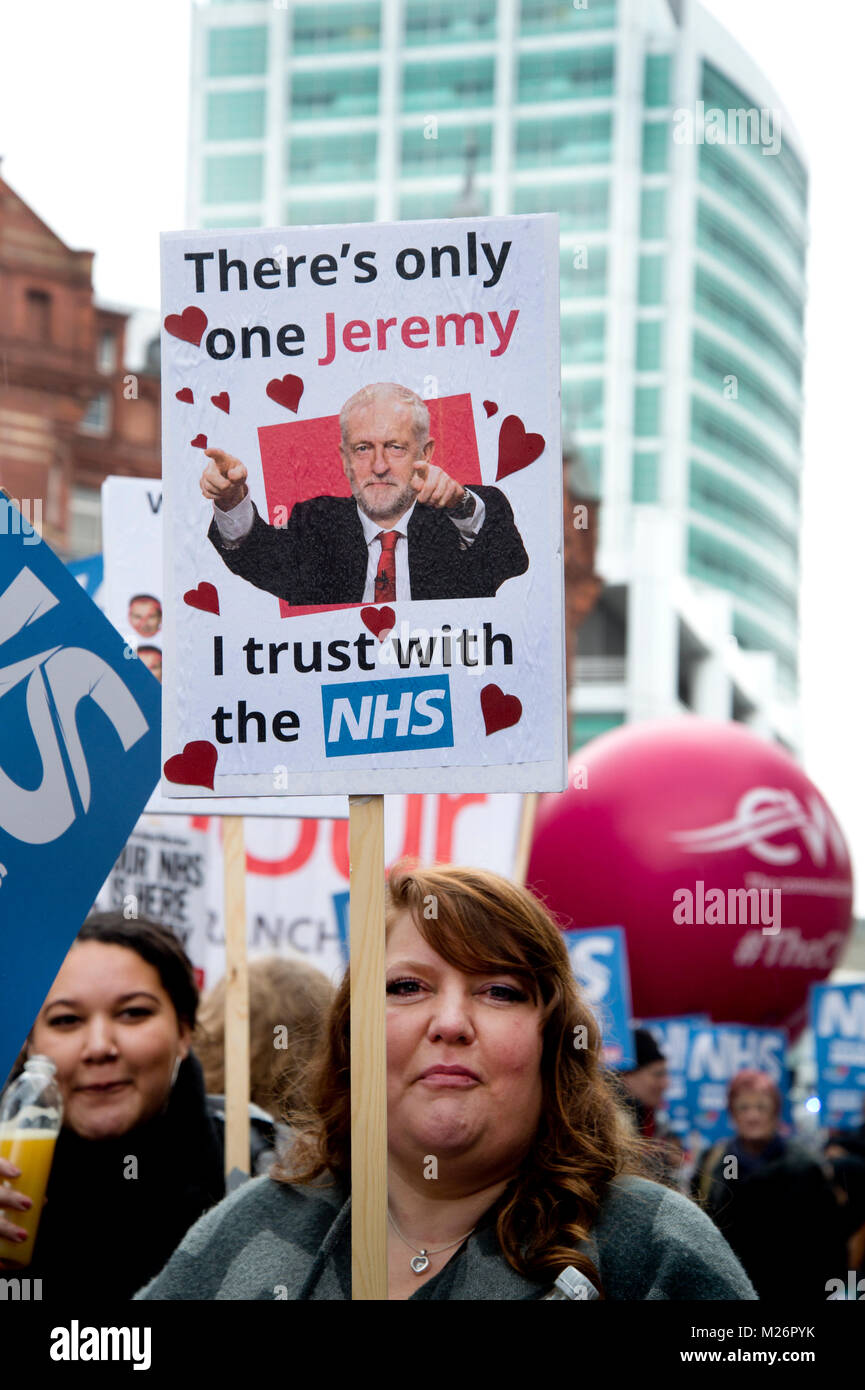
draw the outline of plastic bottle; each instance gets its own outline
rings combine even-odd
[[[55,1079],[55,1063],[45,1056],[35,1055],[27,1060],[23,1070],[0,1099],[0,1155],[21,1170],[18,1179],[2,1178],[3,1185],[27,1194],[33,1201],[28,1211],[2,1207],[3,1215],[28,1233],[27,1241],[19,1242],[0,1238],[0,1258],[6,1266],[27,1267],[31,1261],[56,1141],[61,1127],[63,1108],[61,1093]]]
[[[572,1266],[567,1266],[558,1276],[552,1289],[541,1301],[568,1300],[590,1301],[599,1299],[599,1293],[597,1289],[585,1275]]]

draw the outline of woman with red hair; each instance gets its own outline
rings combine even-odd
[[[711,1147],[700,1164],[695,1183],[704,1206],[739,1258],[761,1299],[800,1297],[827,1299],[826,1281],[845,1274],[846,1261],[836,1202],[818,1161],[802,1145],[778,1132],[783,1098],[772,1077],[755,1069],[746,1069],[734,1076],[728,1088],[728,1108],[736,1133]]]

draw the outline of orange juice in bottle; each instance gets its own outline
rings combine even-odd
[[[56,1141],[62,1121],[62,1099],[54,1075],[54,1063],[46,1057],[35,1056],[27,1060],[23,1071],[7,1090],[0,1102],[0,1155],[21,1170],[18,1178],[0,1178],[3,1185],[27,1194],[33,1201],[27,1212],[16,1208],[0,1208],[5,1218],[29,1233],[24,1242],[0,1238],[0,1263],[25,1268],[31,1261]]]

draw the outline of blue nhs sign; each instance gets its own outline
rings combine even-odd
[[[326,756],[331,757],[446,747],[452,747],[454,743],[448,675],[411,677],[326,685],[321,688]]]

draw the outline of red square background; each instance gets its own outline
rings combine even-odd
[[[351,488],[344,473],[339,448],[340,440],[339,419],[337,415],[260,427],[258,433],[269,519],[272,525],[277,507],[286,508],[289,516],[296,502],[319,496],[351,497]],[[430,416],[430,437],[436,442],[432,461],[461,484],[480,484],[482,480],[470,394],[465,394],[426,401]],[[355,604],[303,606],[295,607],[280,599],[280,615],[286,617],[361,605]]]

